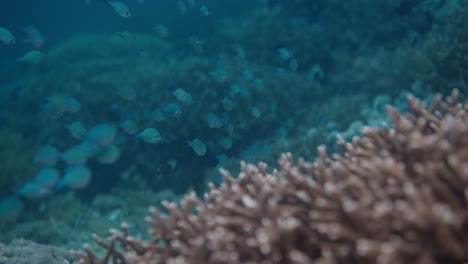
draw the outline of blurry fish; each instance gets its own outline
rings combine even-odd
[[[218,128],[222,126],[222,122],[221,118],[220,118],[214,114],[213,113],[209,113],[204,117],[204,121],[207,123],[208,127],[213,128]]]
[[[260,90],[264,89],[264,81],[260,78],[256,78],[253,80],[253,84],[256,89]]]
[[[138,0],[138,3],[141,5],[143,5],[145,1],[143,0]]]
[[[203,52],[203,41],[196,35],[191,35],[189,38],[189,43],[196,53],[199,54]]]
[[[202,156],[205,155],[207,149],[205,144],[199,139],[197,138],[195,138],[191,141],[187,141],[188,144],[198,156]]]
[[[309,71],[307,75],[306,79],[310,81],[316,80],[323,79],[325,75],[323,71],[323,70],[320,65],[316,64],[317,65],[312,66]]]
[[[36,28],[32,26],[28,26],[24,27],[21,27],[21,30],[27,35],[27,39],[25,41],[26,43],[30,43],[32,44],[34,48],[38,49],[42,48],[43,44],[44,44],[45,38],[40,31]]]
[[[245,59],[246,55],[246,53],[244,49],[237,43],[233,43],[235,44],[232,44],[232,48],[237,57],[242,58],[240,59]]]
[[[158,122],[162,122],[164,119],[165,121],[165,117],[163,113],[160,109],[157,109],[153,110],[150,114],[152,118],[153,119]]]
[[[136,97],[136,92],[134,88],[130,86],[122,86],[117,89],[117,91],[118,95],[124,99],[130,101],[134,100]]]
[[[64,113],[68,108],[67,104],[68,102],[67,95],[57,94],[47,98],[47,100],[48,104],[57,110],[61,113]]]
[[[228,79],[229,75],[226,69],[222,66],[217,66],[214,70],[209,72],[209,73],[216,81],[220,82],[224,82]]]
[[[207,16],[213,13],[211,12],[210,12],[206,6],[201,6],[200,8],[201,16]]]
[[[133,34],[128,31],[120,31],[115,34],[117,37],[125,42],[129,45],[131,46],[134,45],[135,37]]]
[[[92,156],[89,149],[83,145],[79,144],[71,147],[61,154],[60,157],[69,165],[83,164],[87,162],[88,159]]]
[[[68,129],[72,137],[73,137],[80,140],[84,137],[87,131],[85,127],[81,122],[77,121],[74,122],[68,125],[65,125],[65,128]]]
[[[37,183],[33,181],[32,182],[28,182],[24,185],[18,190],[18,194],[26,198],[33,199],[37,199],[45,197],[51,194],[51,190],[48,188]]]
[[[111,164],[117,161],[120,157],[121,153],[119,148],[115,145],[108,145],[99,150],[97,157],[98,161],[102,164]]]
[[[39,170],[34,177],[32,181],[38,185],[44,187],[48,188],[52,188],[56,183],[60,177],[60,173],[57,169],[48,167],[44,167]]]
[[[0,224],[6,223],[7,222],[11,222],[15,221],[23,210],[24,209],[24,205],[17,195],[10,195],[0,200]]]
[[[127,120],[123,121],[119,124],[121,129],[126,133],[130,134],[134,134],[136,133],[138,129],[136,124],[135,121],[131,120]]]
[[[184,90],[185,89],[179,88],[175,90],[174,90],[172,94],[180,101],[188,105],[190,105],[192,102],[192,95]]]
[[[225,149],[228,150],[232,147],[232,139],[228,137],[223,137],[225,138],[221,138],[218,142],[219,145]]]
[[[180,15],[184,16],[185,15],[187,11],[187,7],[185,3],[183,1],[179,1],[178,0],[177,5]]]
[[[67,96],[66,99],[65,109],[67,112],[74,113],[79,112],[81,108],[81,105],[79,101],[75,98],[71,96]]]
[[[291,52],[286,48],[279,48],[278,51],[279,55],[282,60],[287,60],[291,58],[292,56]]]
[[[254,77],[253,73],[250,69],[246,68],[242,71],[243,78],[244,77],[247,81],[251,81]]]
[[[33,161],[36,164],[38,164],[46,166],[55,166],[59,156],[59,152],[58,151],[55,147],[48,145],[41,147],[36,154]]]
[[[232,110],[234,106],[234,102],[228,97],[227,96],[223,98],[222,103],[223,109],[226,111],[230,111]]]
[[[17,58],[16,61],[22,63],[27,63],[34,64],[38,63],[42,60],[45,55],[41,51],[35,50],[33,50],[28,52],[21,57]]]
[[[229,93],[230,97],[234,98],[236,95],[240,93],[241,88],[237,83],[233,83],[229,88]]]
[[[196,4],[195,1],[196,0],[187,0],[189,6],[193,8]]]
[[[215,155],[215,157],[219,163],[223,163],[227,161],[228,160],[228,156],[225,154],[224,153],[220,153],[220,154]]]
[[[136,138],[140,138],[144,141],[152,144],[160,142],[162,139],[160,134],[158,130],[154,128],[146,128],[136,136],[138,137]]]
[[[108,123],[103,123],[95,126],[89,129],[86,135],[86,139],[92,142],[98,146],[102,146],[109,145],[113,143],[116,137],[117,133],[117,129],[115,125]]]
[[[131,15],[131,14],[127,5],[124,3],[120,1],[116,0],[111,0],[107,2],[112,6],[116,13],[118,13],[121,17],[125,18],[129,18]]]
[[[256,119],[258,119],[261,115],[262,113],[260,109],[255,106],[251,108],[251,115]]]
[[[158,25],[154,28],[159,37],[164,39],[165,38],[168,36],[168,28],[164,25],[160,24]]]
[[[225,127],[226,132],[228,132],[228,134],[232,135],[234,131],[234,125],[231,123],[227,123]]]
[[[6,45],[10,45],[15,44],[15,38],[11,32],[7,28],[1,27],[0,28],[0,42],[1,42]]]
[[[83,165],[76,165],[67,167],[65,171],[65,175],[59,180],[55,187],[55,189],[59,190],[65,187],[76,190],[77,189],[81,189],[87,186],[91,179],[91,170],[87,166]]]
[[[289,65],[289,69],[292,71],[296,71],[298,67],[298,63],[296,59],[291,59]]]
[[[61,94],[57,94],[47,98],[47,103],[44,107],[46,111],[50,114],[54,114],[58,116],[60,116],[64,113],[66,112],[75,113],[81,110],[81,105],[78,100],[71,96]]]
[[[178,116],[181,114],[182,114],[182,110],[178,105],[174,103],[169,103],[171,104],[166,104],[166,105],[162,107],[162,111],[167,114],[173,117]]]

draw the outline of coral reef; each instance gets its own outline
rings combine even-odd
[[[112,230],[109,241],[94,235],[95,241],[107,250],[107,254],[99,259],[88,246],[85,252],[73,252],[85,264],[112,263],[378,263],[448,263],[468,261],[467,207],[468,169],[468,106],[459,102],[457,90],[444,100],[438,94],[428,106],[411,96],[407,96],[412,113],[400,113],[391,107],[386,107],[393,122],[393,128],[363,128],[363,138],[354,137],[348,144],[339,136],[338,141],[345,154],[329,156],[324,147],[319,147],[319,158],[314,162],[308,162],[303,159],[294,162],[291,154],[283,154],[279,161],[280,169],[270,172],[264,162],[257,166],[243,163],[238,179],[233,178],[227,170],[222,170],[224,181],[219,188],[212,185],[203,202],[192,193],[182,200],[180,208],[174,203],[164,202],[169,214],[161,214],[153,207],[149,218],[151,240],[145,241],[129,235],[127,224],[122,224],[122,231]]]
[[[64,263],[73,264],[79,263],[74,259],[72,255],[65,250],[54,246],[50,246],[37,244],[31,241],[21,239],[17,239],[6,245],[0,243],[0,263],[5,264],[66,264]]]

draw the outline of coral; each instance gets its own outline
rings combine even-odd
[[[313,163],[300,159],[295,163],[291,154],[283,154],[279,161],[280,169],[270,172],[264,162],[257,166],[243,163],[238,179],[233,178],[227,170],[222,170],[224,181],[219,188],[212,185],[203,202],[192,193],[182,200],[180,208],[174,203],[163,202],[170,214],[161,214],[153,207],[147,220],[151,226],[152,241],[143,241],[129,235],[127,224],[122,224],[122,231],[112,230],[109,242],[94,235],[97,243],[107,249],[107,254],[100,260],[87,246],[86,253],[73,252],[82,262],[90,264],[106,263],[110,260],[116,263],[346,263],[448,263],[468,261],[467,207],[468,169],[468,125],[467,104],[459,104],[458,93],[455,89],[445,101],[438,94],[428,107],[411,96],[407,96],[412,113],[401,114],[391,107],[387,107],[395,128],[363,128],[363,138],[354,137],[348,144],[339,136],[338,141],[345,154],[329,156],[324,147],[319,147],[319,158]],[[120,242],[122,251],[117,246]]]
[[[50,246],[37,244],[31,241],[21,239],[17,239],[6,245],[0,243],[0,263],[19,264],[63,264],[68,263],[72,264],[76,264],[79,262],[74,261],[73,256],[65,250],[54,246]]]

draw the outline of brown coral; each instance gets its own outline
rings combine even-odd
[[[115,263],[374,263],[448,263],[468,261],[468,125],[467,104],[460,105],[457,90],[444,101],[438,95],[427,108],[415,98],[407,97],[413,114],[400,114],[394,108],[388,107],[395,128],[364,128],[364,138],[354,138],[350,144],[338,139],[344,151],[343,155],[328,156],[324,147],[319,147],[319,158],[313,164],[302,159],[295,163],[290,154],[283,154],[279,162],[281,168],[270,173],[265,164],[254,165],[244,164],[237,180],[226,171],[222,171],[225,180],[219,189],[213,186],[203,202],[192,194],[185,197],[178,208],[174,203],[164,203],[170,214],[160,214],[153,208],[148,219],[153,237],[152,241],[142,241],[128,235],[128,228],[124,225],[122,231],[114,230],[109,242],[95,236],[96,241],[107,249],[107,255],[100,260],[89,248],[86,253],[74,253],[87,264],[106,263],[111,260]]]

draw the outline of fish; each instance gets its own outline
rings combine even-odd
[[[98,146],[104,146],[109,145],[113,143],[117,135],[117,128],[115,125],[108,123],[101,123],[103,124],[98,124],[93,127],[89,129],[86,135],[86,139],[91,142],[92,142]]]
[[[81,107],[81,103],[75,98],[71,96],[67,96],[66,99],[65,110],[68,112],[72,113],[76,113],[80,111]]]
[[[124,99],[130,101],[134,100],[136,97],[136,92],[134,88],[130,86],[122,86],[117,89],[117,91],[118,95]]]
[[[87,166],[83,165],[75,165],[69,166],[65,169],[65,175],[58,182],[55,187],[56,190],[60,190],[65,187],[67,187],[74,190],[81,189],[87,186],[91,180],[92,175],[91,171]]]
[[[232,83],[234,84],[230,85],[229,89],[229,93],[230,97],[234,98],[236,95],[240,93],[241,89],[240,85],[236,83]]]
[[[253,80],[253,84],[256,89],[260,90],[264,89],[264,81],[260,78],[256,78]]]
[[[158,25],[157,25],[154,29],[160,38],[167,38],[169,31],[168,33],[168,28],[164,25],[160,24]]]
[[[26,27],[21,27],[21,31],[22,31],[27,35],[27,39],[24,41],[27,43],[31,43],[34,48],[39,49],[44,45],[45,39],[46,39],[38,29],[32,26],[24,26]]]
[[[122,17],[124,18],[128,18],[131,17],[131,14],[129,9],[127,5],[124,3],[120,1],[116,0],[117,1],[108,1],[109,5],[114,9],[114,11]]]
[[[220,118],[214,114],[213,113],[209,113],[204,117],[204,121],[207,123],[208,127],[213,128],[220,128],[222,126],[222,122],[221,118]]]
[[[45,145],[39,149],[35,156],[34,155],[33,163],[45,166],[55,166],[56,163],[59,157],[59,151],[54,147],[50,145]]]
[[[51,189],[48,188],[37,183],[33,181],[29,182],[28,182],[20,188],[17,192],[20,196],[30,199],[36,199],[43,198],[47,196],[52,193]]]
[[[182,110],[178,105],[174,103],[169,103],[171,104],[166,104],[166,105],[162,107],[162,111],[167,114],[173,117],[178,116],[181,114],[182,114]]]
[[[156,128],[146,128],[136,136],[139,138],[148,143],[152,144],[160,142],[162,140],[161,136],[159,132]]]
[[[6,45],[11,45],[15,44],[16,41],[14,36],[13,35],[10,30],[4,27],[0,27],[0,42],[1,42]]]
[[[71,147],[61,154],[60,157],[63,161],[69,165],[83,164],[87,162],[87,160],[95,155],[96,155],[99,150],[98,146],[92,142],[89,141],[85,141],[77,145],[75,145]]]
[[[53,187],[56,183],[60,177],[60,173],[59,172],[56,168],[48,167],[42,167],[36,174],[33,178],[32,181],[40,186],[42,186],[48,188],[53,188]]]
[[[123,120],[119,125],[120,127],[125,133],[130,134],[132,135],[136,133],[138,129],[136,124],[135,121],[131,120]]]
[[[45,55],[44,53],[38,50],[33,50],[28,52],[21,57],[17,58],[16,61],[20,63],[31,64],[36,64],[40,62],[43,58]]]
[[[150,114],[153,119],[158,122],[161,122],[165,120],[165,117],[163,113],[160,109],[157,109],[153,110]]]
[[[222,101],[222,105],[224,110],[229,112],[230,111],[232,110],[234,106],[234,102],[228,97],[226,97],[228,96],[224,97]]]
[[[291,52],[286,48],[279,48],[278,51],[280,59],[285,60],[287,60],[291,58],[292,56]]]
[[[119,148],[114,144],[103,147],[103,148],[100,149],[97,155],[97,160],[102,164],[110,164],[114,163],[120,158],[121,154],[121,152]]]
[[[210,12],[206,6],[201,6],[200,8],[201,16],[208,16],[213,13],[211,12]]]
[[[172,94],[180,101],[188,105],[192,104],[192,95],[181,88],[176,88],[178,89],[174,90]]]
[[[196,4],[195,1],[196,0],[189,0],[187,1],[189,6],[193,8]]]
[[[227,137],[225,137],[218,140],[218,144],[225,149],[228,150],[232,147],[232,143],[233,143],[231,138]]]
[[[244,48],[241,47],[238,43],[234,43],[233,45],[232,43],[232,49],[238,58],[243,59],[245,59],[246,55],[246,53],[244,49]]]
[[[252,110],[250,111],[252,116],[256,119],[257,119],[261,116],[262,112],[261,111],[258,107],[254,106],[250,109]]]
[[[184,16],[185,15],[187,11],[187,7],[185,3],[183,1],[179,1],[178,0],[177,5],[180,15]]]
[[[70,131],[71,136],[77,139],[81,140],[85,135],[87,131],[84,125],[80,122],[78,121],[76,121],[68,125],[65,125],[65,128]]]
[[[207,147],[206,146],[199,138],[194,138],[193,140],[189,141],[187,141],[188,144],[198,156],[202,156],[206,154]]]
[[[225,162],[229,159],[227,155],[223,153],[221,153],[216,155],[215,156],[216,160],[220,163],[224,163]]]
[[[296,59],[291,59],[289,63],[289,69],[292,71],[297,71],[298,67],[298,63]]]

